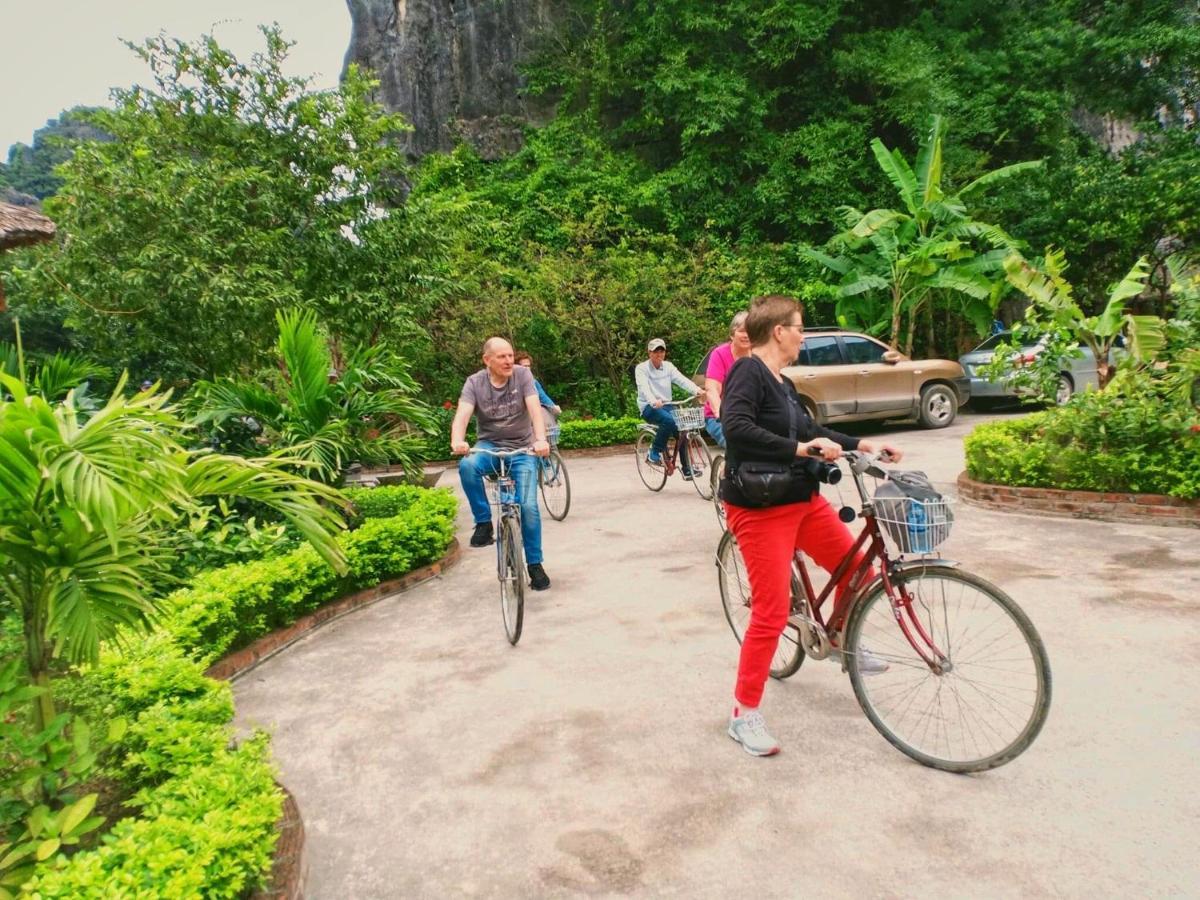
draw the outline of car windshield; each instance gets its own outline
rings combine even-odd
[[[978,351],[989,350],[993,349],[1002,342],[1008,342],[1012,340],[1013,336],[1013,332],[1003,332],[989,337],[974,349]],[[1031,349],[1037,346],[1039,342],[1037,339],[1026,339],[1022,344],[1022,349]]]

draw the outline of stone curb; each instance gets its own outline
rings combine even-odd
[[[956,480],[960,499],[975,505],[1003,511],[1035,513],[1052,516],[1171,526],[1200,528],[1200,501],[1181,499],[1157,494],[1113,493],[1007,486],[974,481],[964,470]]]
[[[434,563],[411,571],[400,578],[383,582],[375,586],[338,599],[299,619],[291,625],[264,636],[251,644],[220,659],[204,672],[207,677],[222,680],[235,680],[310,632],[329,622],[356,610],[372,604],[386,597],[409,589],[444,572],[458,561],[461,555],[461,546],[455,538],[445,555]]]
[[[279,837],[274,852],[272,869],[269,884],[250,895],[252,900],[302,900],[305,894],[308,872],[307,858],[305,851],[305,829],[298,805],[294,797],[286,787],[276,782],[284,794],[283,811],[278,825]]]

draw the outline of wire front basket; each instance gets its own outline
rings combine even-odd
[[[704,428],[703,409],[696,407],[673,407],[671,412],[677,427],[680,431],[689,430],[700,430]]]
[[[948,538],[954,518],[951,498],[943,497],[935,499],[921,500],[909,497],[881,497],[877,495],[873,502],[876,518],[884,534],[890,538],[901,554],[923,555],[932,553]]]
[[[505,475],[502,480],[497,474],[485,478],[484,483],[489,504],[494,507],[500,506],[502,501],[502,487],[503,489],[503,501],[509,503],[519,503],[515,480],[511,475]]]

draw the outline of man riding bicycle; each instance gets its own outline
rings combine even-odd
[[[635,380],[637,387],[637,404],[643,419],[658,428],[647,458],[651,464],[662,464],[662,453],[671,437],[676,436],[678,432],[674,419],[664,405],[672,401],[672,386],[678,386],[695,399],[702,395],[696,384],[688,379],[670,362],[666,360],[666,342],[660,338],[652,338],[647,345],[648,359],[635,367]],[[679,446],[680,462],[684,480],[689,480],[693,477],[685,446]]]
[[[477,448],[495,450],[518,449],[531,446],[536,455],[544,457],[550,452],[540,402],[530,369],[515,365],[512,344],[500,337],[491,337],[485,343],[483,349],[484,368],[466,378],[451,427],[451,450],[455,455],[465,456],[471,449],[465,438],[468,422],[475,414],[477,425]],[[551,584],[543,566],[540,511],[537,501],[537,469],[533,457],[518,455],[510,458],[509,469],[514,479],[521,509],[522,538],[531,586],[535,590],[546,590]],[[492,514],[483,479],[499,470],[498,458],[478,453],[462,460],[458,468],[461,482],[476,525],[469,543],[473,548],[493,544]]]

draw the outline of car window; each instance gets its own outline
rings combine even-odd
[[[837,365],[842,363],[841,354],[835,336],[805,336],[797,364],[809,366]]]
[[[875,342],[861,337],[846,336],[842,339],[848,362],[852,364],[880,363],[887,348]]]

